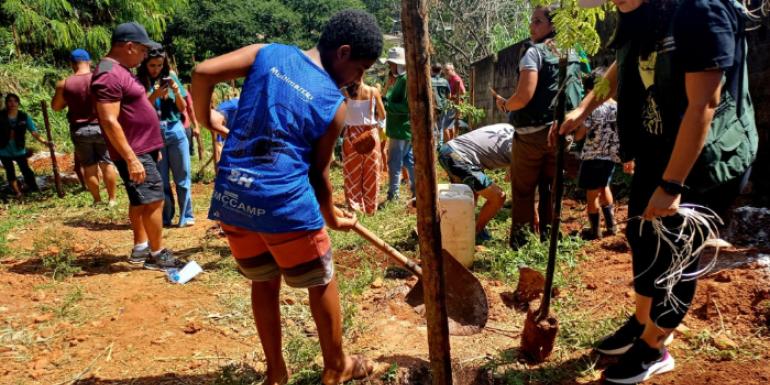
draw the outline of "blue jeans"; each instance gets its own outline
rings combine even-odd
[[[399,189],[402,167],[406,167],[410,180],[410,189],[413,195],[415,194],[414,175],[414,159],[411,141],[390,138],[388,150],[388,163],[389,187],[386,199],[391,200],[399,197]]]
[[[175,200],[172,194],[169,171],[173,176],[180,215],[179,224],[181,226],[194,219],[193,214],[191,195],[191,168],[189,144],[185,131],[181,122],[173,123],[165,129],[162,122],[162,130],[164,134],[165,145],[161,150],[162,157],[158,164],[158,169],[162,178],[165,198],[162,216],[164,226],[170,226],[175,214]]]

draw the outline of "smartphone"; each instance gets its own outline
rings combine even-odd
[[[161,86],[164,87],[168,87],[172,81],[172,78],[170,77],[165,77],[161,79]]]

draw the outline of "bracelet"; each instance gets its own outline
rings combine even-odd
[[[683,184],[677,182],[666,180],[660,180],[659,187],[665,192],[673,196],[681,195],[685,191],[687,190],[687,187]]]

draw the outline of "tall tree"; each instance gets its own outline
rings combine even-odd
[[[119,23],[129,21],[136,21],[144,25],[152,37],[160,38],[174,9],[185,6],[188,0],[4,0],[0,11],[2,15],[1,19],[6,20],[10,25],[16,47],[21,51],[46,60],[63,59],[68,51],[77,47],[83,47],[97,55],[105,53],[109,45],[112,28]]]
[[[452,61],[461,71],[474,61],[489,55],[527,36],[531,7],[528,0],[437,0],[436,5],[431,8],[430,31],[437,57],[441,61]]]
[[[181,9],[177,12],[167,31],[165,40],[173,49],[181,74],[191,69],[195,61],[215,55],[219,55],[250,44],[266,42],[276,42],[297,44],[302,41],[306,28],[302,25],[300,16],[280,1],[276,0],[199,0],[190,3],[189,7]]]

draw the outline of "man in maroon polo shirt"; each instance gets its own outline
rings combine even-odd
[[[76,49],[71,52],[71,63],[73,74],[65,79],[57,82],[54,96],[50,105],[55,112],[68,108],[67,117],[70,127],[70,133],[74,145],[76,162],[75,168],[83,167],[85,185],[92,196],[95,205],[101,203],[98,171],[101,169],[108,198],[108,204],[111,208],[116,204],[115,197],[117,176],[108,153],[108,149],[100,128],[93,101],[91,97],[90,86],[92,78],[91,61],[89,53],[83,49]]]
[[[156,111],[150,103],[144,88],[129,69],[139,66],[146,56],[148,49],[160,46],[149,38],[144,27],[135,22],[120,24],[113,32],[111,49],[98,65],[91,84],[91,90],[103,132],[107,141],[110,154],[126,187],[130,203],[129,216],[134,238],[134,247],[128,260],[132,263],[143,263],[145,268],[159,270],[175,267],[181,265],[162,244],[162,212],[164,197],[162,180],[156,165],[159,159],[159,149],[164,145],[160,130],[160,124]]]

